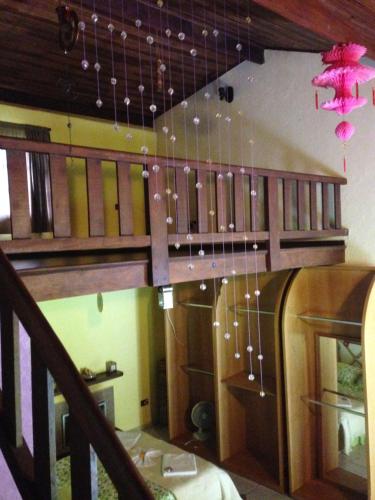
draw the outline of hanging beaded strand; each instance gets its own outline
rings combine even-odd
[[[110,40],[111,62],[111,77],[110,81],[112,88],[113,99],[114,115],[114,122],[113,127],[116,132],[119,131],[119,125],[117,119],[117,106],[116,91],[117,79],[115,75],[114,51],[113,40],[113,34],[115,29],[114,25],[112,21],[112,1],[108,0],[108,4],[109,20],[108,28]]]
[[[100,85],[100,74],[101,66],[99,62],[98,52],[97,29],[97,24],[99,20],[98,14],[96,12],[96,2],[97,1],[93,0],[93,12],[91,18],[93,25],[94,37],[95,59],[94,68],[96,73],[97,95],[96,106],[100,109],[104,103],[101,98]]]
[[[89,67],[89,63],[87,59],[86,48],[86,39],[85,35],[86,25],[84,21],[83,20],[83,7],[82,0],[81,0],[80,7],[81,15],[81,19],[78,24],[78,29],[80,30],[82,37],[82,45],[83,57],[81,61],[81,66],[84,71],[86,71]]]
[[[129,109],[131,102],[128,91],[128,79],[127,56],[126,42],[128,34],[125,30],[125,9],[124,0],[122,0],[122,30],[120,36],[121,36],[123,53],[123,58],[124,80],[124,84],[125,88],[124,89],[125,93],[124,97],[124,101],[126,112],[127,128],[127,132],[125,136],[126,140],[132,140],[132,135],[130,129]],[[144,170],[145,174],[146,179],[148,175],[148,170]]]

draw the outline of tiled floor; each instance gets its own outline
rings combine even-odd
[[[242,496],[248,500],[263,500],[290,499],[290,497],[280,494],[274,491],[264,487],[254,482],[241,477],[234,474],[230,473],[230,475],[237,489]]]

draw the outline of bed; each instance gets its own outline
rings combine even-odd
[[[206,498],[213,500],[240,500],[241,498],[229,475],[225,471],[213,464],[197,456],[196,460],[198,473],[194,476],[188,477],[163,477],[161,473],[161,455],[167,453],[182,453],[182,450],[145,432],[140,433],[138,438],[132,433],[118,432],[119,438],[134,460],[153,494],[156,500],[190,500],[194,498],[198,500]],[[71,498],[70,483],[70,459],[68,455],[57,462],[57,472],[58,500],[67,500]],[[110,500],[118,498],[113,486],[102,465],[98,461],[99,500]],[[146,451],[150,451],[148,460],[145,466],[140,459]]]

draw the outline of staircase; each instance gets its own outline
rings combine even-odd
[[[94,499],[98,497],[97,474],[97,457],[101,462],[117,491],[120,499],[149,499],[153,497],[144,481],[110,425],[100,410],[65,349],[3,252],[0,249],[0,329],[1,373],[0,408],[0,448],[22,499],[48,500],[57,498],[54,383],[58,386],[68,405],[70,413],[71,483],[73,500]],[[31,341],[31,364],[32,412],[34,452],[30,452],[23,435],[21,412],[19,336],[18,329],[21,321]]]

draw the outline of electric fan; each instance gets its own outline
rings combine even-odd
[[[197,440],[204,441],[210,437],[212,428],[213,428],[215,415],[214,414],[214,406],[212,402],[206,401],[199,401],[192,409],[191,414],[191,418],[192,422],[198,429],[193,435]]]

